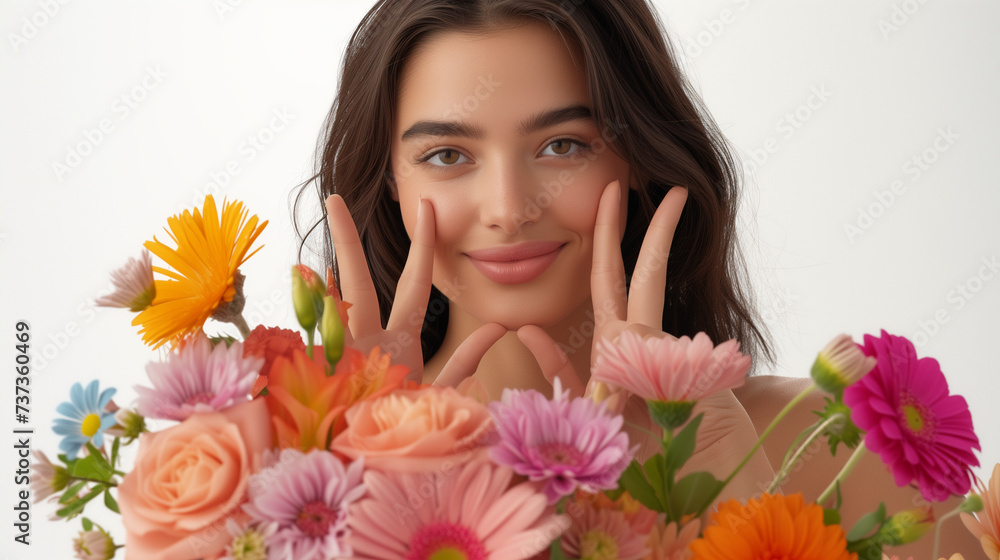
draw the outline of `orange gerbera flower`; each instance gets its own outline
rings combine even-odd
[[[141,325],[140,333],[144,342],[156,348],[169,341],[175,343],[186,334],[197,331],[219,306],[232,301],[238,290],[235,284],[238,267],[257,251],[259,247],[249,254],[248,250],[268,222],[259,223],[256,215],[246,219],[247,212],[240,201],[224,202],[221,220],[212,195],[207,195],[203,210],[185,211],[168,219],[168,228],[164,229],[177,246],[175,250],[155,239],[145,242],[144,246],[174,270],[154,266],[153,270],[171,279],[155,281],[156,296],[151,305],[133,319],[133,326]]]
[[[745,506],[736,500],[731,500],[720,505],[719,510],[711,515],[712,524],[705,529],[703,537],[694,541],[690,547],[694,554],[691,560],[750,560],[762,558],[808,558],[816,560],[856,560],[858,554],[847,552],[845,531],[838,525],[824,525],[822,507],[813,503],[806,505],[801,494],[793,494],[788,496],[763,494],[760,500],[750,499]]]

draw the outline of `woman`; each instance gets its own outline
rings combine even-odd
[[[724,139],[682,77],[653,12],[643,0],[585,2],[527,0],[450,2],[382,1],[363,20],[348,45],[338,97],[329,115],[316,182],[325,205],[337,261],[326,239],[327,261],[334,262],[345,300],[355,303],[348,329],[360,345],[382,344],[429,382],[454,384],[471,374],[497,399],[505,386],[546,390],[557,376],[577,394],[584,392],[597,340],[629,329],[646,336],[680,336],[705,331],[716,343],[736,337],[750,355],[773,363],[773,354],[745,287],[745,270],[736,242],[738,172]],[[779,408],[802,387],[803,380],[756,375],[735,393],[728,391],[698,405],[706,412],[698,448],[688,467],[725,476],[738,463]],[[897,489],[877,458],[869,455],[845,488],[844,526],[884,500],[890,512],[913,508],[915,491]],[[721,497],[749,497],[767,486],[788,445],[821,405],[819,396],[788,418]],[[847,454],[811,462],[803,475],[793,474],[782,489],[814,499],[838,471]],[[946,550],[972,553],[979,547],[957,523],[950,524]],[[913,549],[892,549],[894,555],[930,551],[930,538]],[[645,441],[642,455],[654,451],[654,442]]]

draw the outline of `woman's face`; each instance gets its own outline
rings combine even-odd
[[[583,73],[560,36],[543,23],[534,23],[479,35],[449,32],[432,37],[415,50],[403,69],[391,149],[394,188],[407,232],[414,232],[419,199],[427,198],[434,204],[436,235],[433,278],[435,286],[463,311],[483,322],[498,322],[512,330],[526,324],[549,326],[590,304],[590,279],[594,227],[600,195],[608,184],[618,178],[623,193],[629,184],[628,166],[607,145],[620,130],[599,130],[590,115],[591,102]],[[627,207],[621,206],[621,228],[623,232]]]

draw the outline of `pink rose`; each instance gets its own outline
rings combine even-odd
[[[452,388],[428,386],[412,390],[399,390],[377,399],[358,402],[345,412],[347,428],[332,441],[331,449],[353,460],[363,455],[366,468],[388,471],[422,472],[454,468],[481,452],[493,428],[492,418],[487,407],[471,397],[464,395]]]
[[[135,468],[124,477],[118,489],[120,510],[127,535],[126,559],[175,560],[213,557],[223,550],[232,538],[224,526],[228,516],[240,521],[247,517],[238,506],[246,499],[249,476],[259,469],[262,452],[272,446],[272,435],[266,403],[259,399],[231,407],[220,412],[196,413],[178,425],[162,431],[141,435]]]

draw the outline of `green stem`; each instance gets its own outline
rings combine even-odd
[[[829,485],[817,499],[816,503],[822,505],[825,501],[831,497],[836,488],[838,482],[842,482],[851,472],[864,454],[866,448],[863,440],[855,450],[847,462]]]
[[[941,558],[938,556],[942,524],[944,521],[958,514],[962,511],[962,504],[951,511],[940,517],[937,521],[935,532],[933,552],[933,558]]]
[[[307,347],[306,351],[308,356],[311,361],[312,359],[314,340],[314,329],[309,329],[307,336]]]
[[[781,420],[798,404],[818,387],[812,382],[808,387],[797,395],[790,401],[786,405],[776,416],[760,435],[757,441],[741,462],[714,492],[711,499],[707,500],[705,505],[698,513],[696,517],[700,517],[721,492],[724,487],[728,485],[739,472],[748,462]]]
[[[112,481],[105,481],[91,478],[87,477],[73,476],[68,477],[72,480],[81,481],[91,482],[105,485],[113,487],[117,487],[117,483]]]
[[[832,415],[821,423],[810,434],[799,446],[789,461],[783,463],[767,491],[769,493],[777,489],[781,482],[787,475],[813,441],[821,435],[829,425],[844,418],[844,414],[838,413]]]
[[[814,430],[823,420],[818,420],[799,433],[790,445],[784,456],[779,470],[783,470],[787,465],[791,457],[806,436]]]

